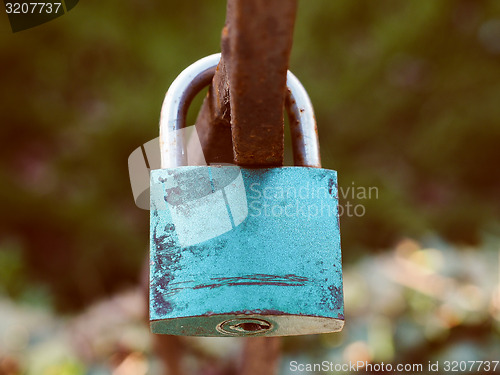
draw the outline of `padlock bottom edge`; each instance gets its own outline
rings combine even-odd
[[[300,315],[236,314],[216,314],[212,315],[206,315],[167,319],[149,321],[152,333],[161,334],[194,336],[215,337],[239,337],[262,336],[286,336],[327,333],[337,332],[341,331],[344,325],[344,319],[336,318]]]

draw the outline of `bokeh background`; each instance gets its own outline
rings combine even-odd
[[[324,167],[338,170],[340,187],[377,187],[377,197],[347,196],[342,204],[362,205],[364,216],[341,216],[345,282],[346,328],[339,334],[285,338],[281,374],[291,374],[289,362],[331,361],[338,363],[360,360],[390,363],[424,363],[449,360],[500,360],[500,21],[499,0],[335,0],[300,0],[290,67],[308,89],[317,115]],[[220,51],[220,35],[225,17],[225,1],[85,0],[66,15],[40,26],[13,35],[6,14],[0,15],[0,374],[156,374],[162,363],[154,354],[145,319],[145,301],[139,286],[141,270],[148,252],[149,213],[134,206],[126,162],[133,149],[158,136],[159,112],[165,91],[180,70],[203,56]],[[183,340],[184,365],[187,374],[237,373],[241,339],[188,339]],[[199,99],[189,114],[194,124]]]

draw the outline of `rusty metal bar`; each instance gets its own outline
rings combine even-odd
[[[297,2],[292,0],[229,0],[227,10],[228,50],[222,51],[228,69],[234,159],[237,164],[252,166],[283,165],[284,142],[283,113],[287,72],[293,37],[293,31]]]
[[[281,166],[283,162],[284,134],[283,123],[283,112],[285,97],[286,77],[293,37],[293,29],[297,5],[297,0],[228,0],[226,23],[222,33],[222,58],[210,89],[197,121],[198,132],[207,162],[234,162],[239,165],[252,166]]]
[[[278,371],[281,348],[281,339],[278,337],[257,337],[255,338],[247,338],[245,348],[244,348],[240,374],[243,375],[253,375],[257,374],[262,375],[275,375]]]
[[[231,115],[229,101],[229,86],[224,58],[221,59],[209,89],[208,94],[204,101],[196,121],[196,125],[197,131],[202,148],[203,155],[196,155],[197,148],[191,144],[188,145],[188,154],[194,158],[198,157],[195,163],[196,164],[203,158],[208,164],[221,163],[234,163],[231,129]],[[222,44],[222,51],[226,42],[223,31]]]

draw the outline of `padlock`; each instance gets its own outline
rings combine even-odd
[[[185,124],[185,116],[190,100],[211,78],[220,59],[220,53],[198,61],[183,71],[168,90],[162,109],[160,127],[161,169],[152,170],[150,176],[150,323],[152,333],[198,336],[277,336],[324,333],[340,331],[344,324],[343,289],[336,171],[320,168],[319,144],[312,105],[305,89],[290,71],[287,76],[287,99],[295,161],[299,166],[272,168],[245,168],[224,165],[184,166],[185,153],[181,130]]]

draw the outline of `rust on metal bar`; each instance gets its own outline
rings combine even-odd
[[[285,99],[286,77],[293,37],[293,29],[297,5],[297,0],[228,0],[226,23],[222,33],[222,58],[212,84],[197,121],[198,132],[206,159],[208,163],[231,162],[246,166],[283,166],[284,133],[283,124],[283,111]]]
[[[199,113],[196,123],[197,132],[202,146],[204,157],[207,163],[211,164],[218,163],[234,163],[233,156],[233,149],[231,133],[231,116],[229,98],[229,86],[225,64],[224,57],[222,57],[215,74],[207,96]],[[196,158],[195,152],[198,150],[194,148],[195,151],[189,150],[188,153]],[[223,49],[224,51],[224,36],[222,40]]]
[[[250,166],[283,166],[284,136],[283,117],[286,83],[286,77],[293,37],[293,32],[297,3],[293,0],[228,0],[226,28],[229,48],[221,51],[228,66],[232,133],[234,157],[236,164]]]

